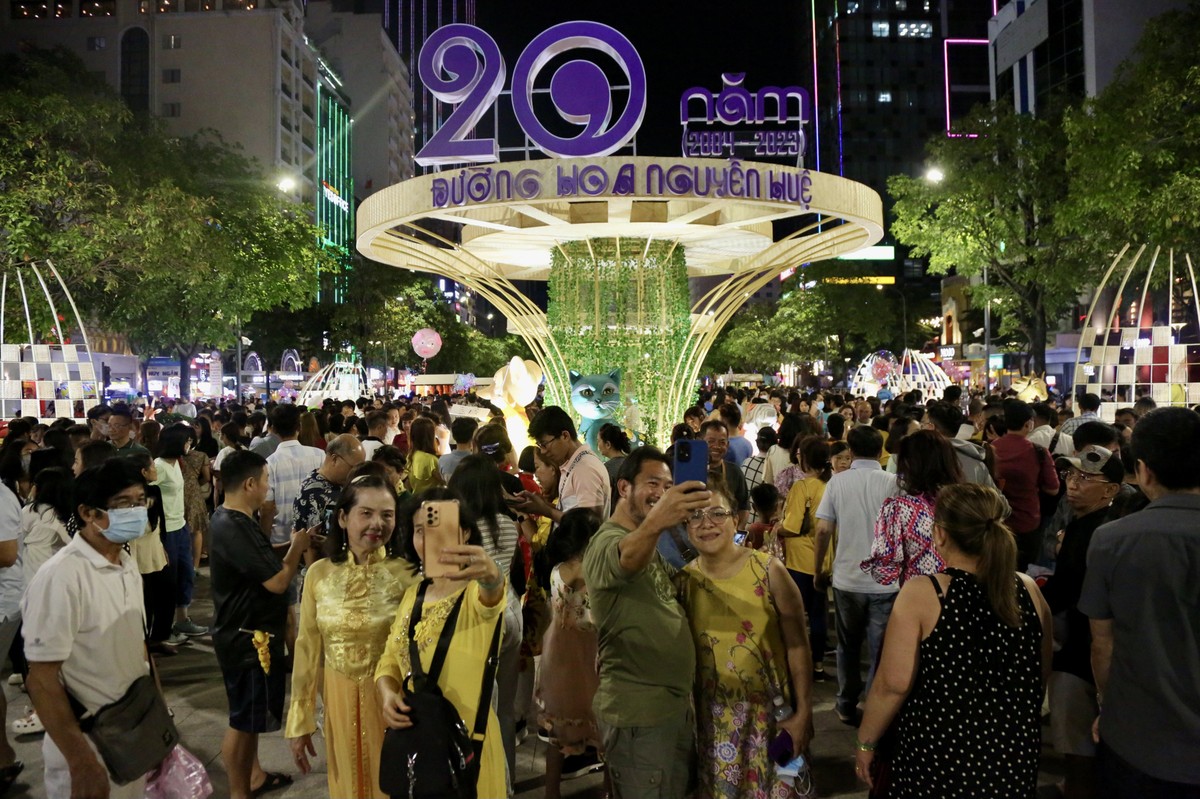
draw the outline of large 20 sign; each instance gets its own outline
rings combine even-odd
[[[607,25],[589,21],[572,21],[553,26],[534,38],[519,56],[512,75],[512,103],[515,116],[526,135],[539,149],[554,157],[585,157],[609,155],[627,144],[640,128],[647,104],[646,73],[639,55],[627,37]],[[419,55],[419,79],[439,101],[458,106],[415,157],[422,166],[475,162],[495,162],[499,155],[495,138],[469,138],[470,132],[502,93],[507,69],[496,41],[482,29],[466,24],[453,24],[437,29],[424,44]],[[564,119],[584,129],[569,139],[553,134],[538,120],[533,107],[534,86],[539,73],[554,57],[578,50],[596,50],[610,57],[627,76],[629,89],[628,101],[619,117],[613,123],[612,84],[599,64],[576,58],[560,65],[551,78],[549,95],[557,112]]]

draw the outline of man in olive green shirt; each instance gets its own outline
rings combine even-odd
[[[674,486],[668,459],[653,447],[640,447],[626,458],[618,474],[617,484],[621,499],[613,515],[594,536],[583,558],[592,616],[599,633],[600,682],[593,705],[603,728],[607,763],[616,799],[682,799],[689,791],[695,770],[694,727],[691,699],[695,667],[694,646],[686,614],[677,600],[669,566],[655,549],[661,532],[684,522],[694,510],[706,508],[712,495],[697,481]]]

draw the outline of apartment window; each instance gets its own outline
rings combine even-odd
[[[900,38],[932,38],[933,34],[933,26],[931,22],[925,21],[901,21],[897,23],[898,34]]]
[[[97,51],[106,49],[107,45],[106,37],[98,36],[94,36],[90,37],[87,37],[87,44],[86,46],[88,51]]]
[[[177,50],[182,48],[182,38],[180,35],[172,34],[163,35],[162,42],[162,49],[167,50]]]
[[[902,11],[907,10],[907,0],[894,0],[894,6],[895,10]]]
[[[181,69],[164,69],[162,72],[162,82],[165,84],[176,84],[181,83]]]
[[[109,16],[114,16],[116,9],[116,4],[115,0],[84,0],[80,5],[80,16],[100,17]]]
[[[887,38],[890,34],[890,23],[887,21],[872,21],[872,32],[874,37],[879,38]]]
[[[176,118],[181,116],[181,103],[177,102],[171,103],[163,103],[161,116]]]
[[[889,91],[879,91],[877,97],[877,101],[880,103],[892,103],[892,93]]]

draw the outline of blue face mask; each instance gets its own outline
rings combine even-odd
[[[818,410],[823,410],[825,406],[825,405],[824,401],[819,401],[815,404]]]
[[[146,507],[133,507],[129,508],[111,509],[107,511],[109,522],[108,528],[101,531],[105,538],[114,543],[119,544],[127,543],[141,537],[145,532],[148,522],[148,511]]]

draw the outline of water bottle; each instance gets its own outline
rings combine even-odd
[[[782,722],[793,715],[793,709],[785,701],[783,695],[776,695],[773,699],[772,715],[776,723]]]

